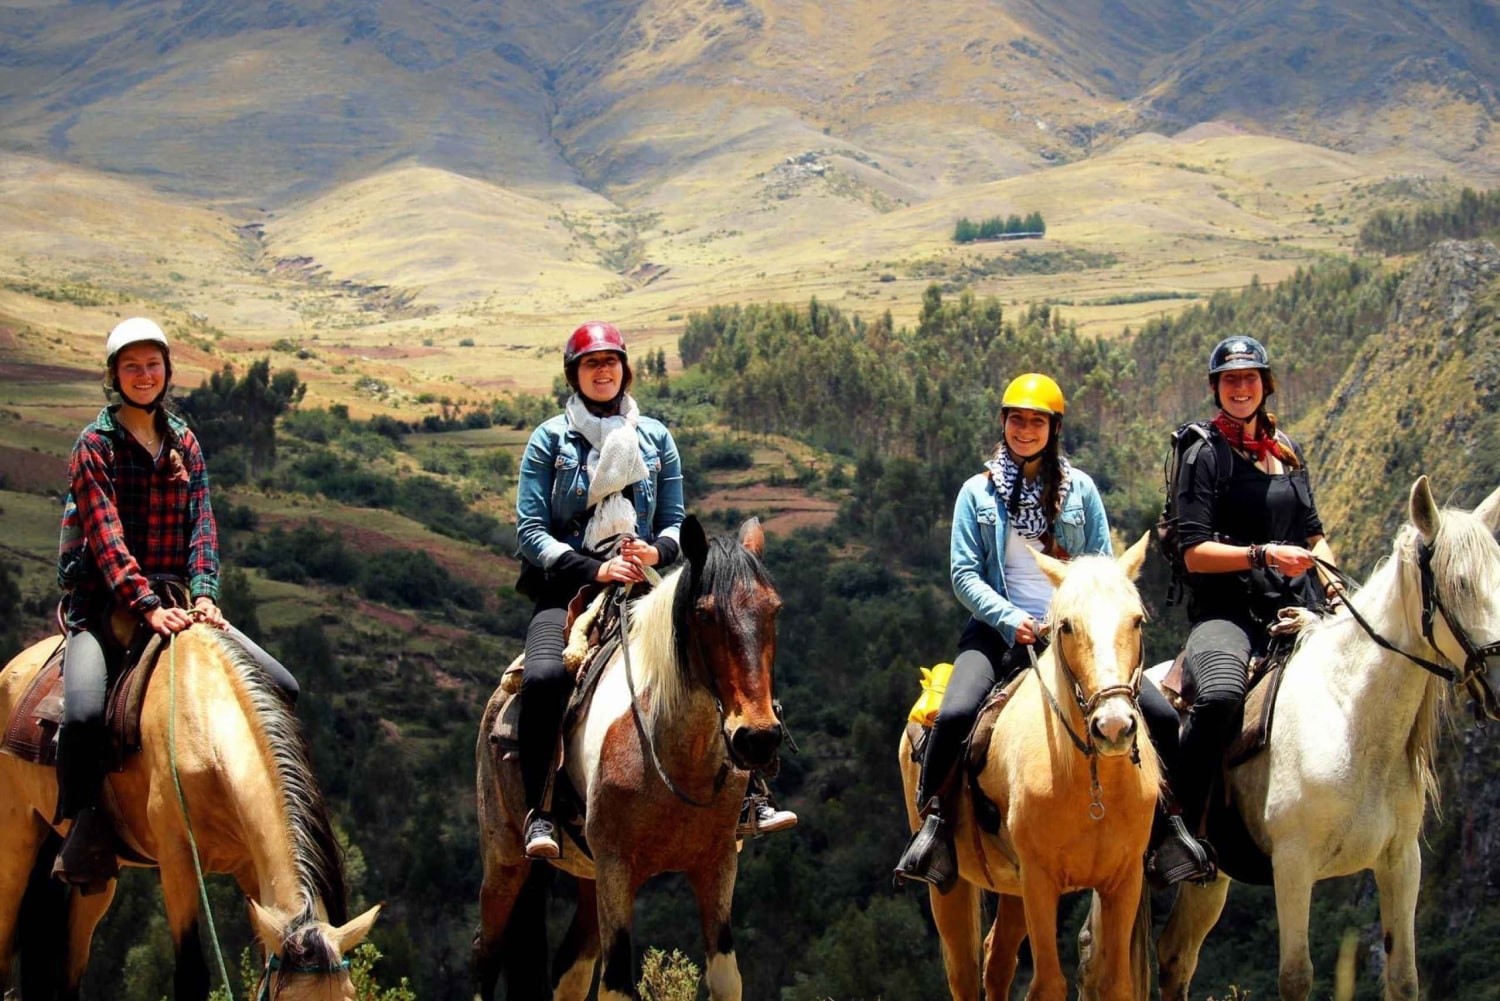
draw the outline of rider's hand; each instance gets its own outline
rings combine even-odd
[[[1288,577],[1298,576],[1314,567],[1314,557],[1311,551],[1303,547],[1281,543],[1274,543],[1264,546],[1266,567],[1277,570]]]
[[[653,545],[634,538],[628,538],[623,541],[621,549],[621,555],[640,566],[655,566],[659,564],[661,555],[658,549]]]
[[[186,609],[157,606],[145,614],[144,619],[150,628],[163,637],[169,637],[191,626],[195,620]]]
[[[204,596],[199,596],[194,603],[194,611],[200,615],[202,621],[211,626],[221,629],[225,628],[226,624],[221,611],[211,598]]]
[[[617,556],[605,561],[597,572],[595,578],[598,583],[628,583],[639,582],[645,579],[640,567],[633,561],[623,556]]]
[[[1027,645],[1034,644],[1040,635],[1040,626],[1033,617],[1028,617],[1016,627],[1015,635],[1016,643]]]

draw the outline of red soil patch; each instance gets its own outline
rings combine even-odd
[[[100,370],[87,369],[53,365],[26,363],[0,363],[0,381],[27,384],[58,382],[66,383],[98,379],[102,377]],[[0,348],[11,345],[0,339]]]
[[[7,489],[24,492],[43,491],[55,491],[60,494],[66,491],[68,486],[68,461],[60,457],[11,446],[0,445],[0,482],[4,483]]]

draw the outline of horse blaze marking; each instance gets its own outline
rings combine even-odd
[[[609,949],[602,977],[603,986],[607,990],[624,994],[630,996],[633,991],[631,942],[629,932],[623,929],[616,932]]]
[[[734,951],[734,947],[731,928],[727,921],[720,925],[719,932],[716,944],[716,951],[720,954],[729,954]]]

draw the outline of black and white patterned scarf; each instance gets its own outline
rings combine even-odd
[[[1036,540],[1052,529],[1050,514],[1043,509],[1044,484],[1040,477],[1029,481],[1022,475],[1021,467],[1011,457],[1003,444],[997,451],[996,456],[986,464],[1001,500],[1009,513],[1009,523],[1024,538]],[[1059,491],[1059,505],[1065,502],[1071,479],[1071,468],[1066,457],[1059,456],[1061,480]]]

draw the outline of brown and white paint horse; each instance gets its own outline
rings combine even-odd
[[[379,908],[349,920],[341,857],[297,721],[261,668],[221,631],[199,624],[177,635],[163,652],[144,699],[140,752],[127,759],[124,771],[108,776],[109,793],[128,838],[157,863],[176,956],[175,1001],[204,1001],[210,990],[198,930],[199,888],[182,807],[173,781],[173,752],[204,872],[232,874],[251,903],[252,922],[269,956],[263,995],[283,1001],[353,1001],[355,994],[343,955],[365,936]],[[56,771],[0,754],[0,944],[0,985],[8,979],[22,902],[39,850],[49,837],[57,800]],[[115,882],[103,892],[85,897],[72,890],[66,928],[55,931],[67,954],[60,960],[62,984],[31,994],[40,961],[24,955],[26,1001],[78,998],[93,931],[113,900]],[[9,720],[29,682],[58,644],[53,638],[21,652],[0,674],[0,728]]]
[[[586,716],[566,737],[565,770],[586,804],[584,833],[592,858],[569,838],[556,865],[579,879],[578,911],[547,983],[543,905],[545,868],[525,857],[519,827],[526,814],[517,771],[487,739],[506,698],[498,689],[486,709],[476,752],[484,876],[480,899],[481,919],[474,942],[474,970],[481,997],[489,1001],[503,971],[510,1001],[534,997],[583,1000],[592,986],[602,938],[605,948],[599,996],[602,1001],[635,997],[631,931],[633,898],[646,881],[661,873],[683,871],[696,898],[707,955],[706,976],[712,1001],[739,1001],[742,989],[729,921],[737,868],[736,825],[749,771],[771,764],[783,736],[772,698],[776,616],[782,603],[760,559],[765,544],[758,520],[746,521],[735,538],[706,538],[697,520],[689,517],[682,530],[683,565],[631,606],[627,662],[619,652],[604,669]]]
[[[1163,776],[1134,696],[1140,681],[1144,608],[1133,582],[1145,557],[1145,536],[1118,559],[1089,555],[1066,563],[1038,555],[1043,571],[1057,587],[1047,619],[1054,640],[1033,671],[1028,671],[996,722],[978,785],[1000,809],[1003,840],[978,829],[968,789],[961,792],[953,825],[960,880],[946,895],[929,888],[951,994],[956,1001],[979,1001],[981,983],[980,890],[1002,894],[994,923],[983,944],[982,969],[985,998],[1008,999],[1020,943],[1029,936],[1036,974],[1027,997],[1036,1001],[1063,1001],[1067,989],[1058,954],[1056,919],[1059,897],[1072,889],[1095,888],[1103,902],[1097,988],[1108,1001],[1129,1001],[1133,982],[1150,975],[1147,969],[1131,970],[1130,943],[1143,881],[1142,861]],[[911,759],[909,739],[902,735],[900,761],[912,830],[920,824],[913,800],[919,768]],[[1093,748],[1088,755],[1079,751],[1079,741]]]

